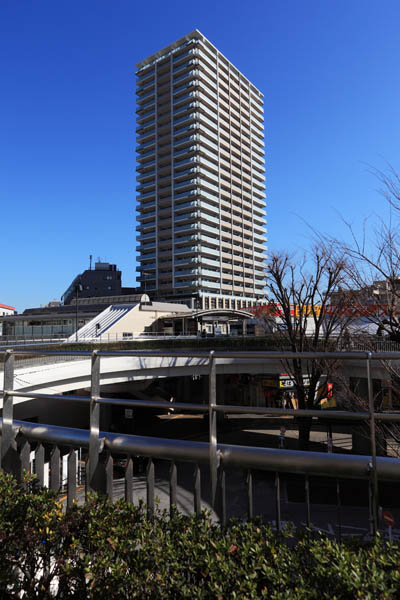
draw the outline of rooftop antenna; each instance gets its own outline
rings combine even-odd
[[[93,258],[91,254],[90,256],[90,270],[92,270],[92,258]]]

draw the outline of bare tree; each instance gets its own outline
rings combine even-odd
[[[267,285],[270,295],[270,313],[277,315],[281,326],[275,334],[278,348],[295,352],[323,352],[341,350],[345,344],[349,325],[354,317],[349,307],[349,296],[347,292],[348,268],[344,253],[339,251],[335,245],[316,244],[308,255],[300,261],[284,252],[270,255]],[[284,367],[294,382],[299,410],[314,408],[315,397],[337,367],[333,362],[321,359],[306,359],[294,358],[284,362]],[[303,418],[299,420],[299,445],[301,449],[308,449],[311,424],[311,419]],[[335,303],[331,302],[335,294]]]
[[[355,309],[364,320],[370,323],[378,336],[387,335],[391,340],[400,342],[400,228],[400,177],[390,166],[387,173],[376,170],[372,171],[380,183],[380,193],[387,201],[387,213],[379,216],[375,221],[364,220],[362,234],[357,236],[352,225],[344,220],[350,234],[350,241],[346,242],[330,239],[329,246],[335,245],[338,251],[347,255],[347,273],[350,287],[352,288],[353,302]]]
[[[400,335],[400,176],[389,164],[386,171],[371,169],[372,173],[379,181],[379,193],[387,202],[383,204],[379,217],[364,220],[361,236],[357,235],[352,225],[345,220],[350,236],[347,242],[330,239],[328,244],[336,246],[336,252],[343,253],[348,257],[346,265],[348,283],[350,287],[355,316],[358,315],[358,322],[362,319],[370,325],[371,332],[375,334],[363,340],[364,345],[369,343],[369,350],[384,349],[399,350]],[[384,391],[389,392],[391,397],[400,397],[400,372],[397,361],[381,360],[380,364],[388,374],[384,387],[375,392],[375,410],[382,409],[382,398]],[[400,428],[391,424],[380,424],[377,429],[382,438],[398,447],[400,443]],[[366,409],[366,399],[356,392],[348,395],[349,402],[355,410]],[[378,339],[383,337],[394,343],[390,346],[380,344]]]

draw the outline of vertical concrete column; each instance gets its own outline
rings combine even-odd
[[[247,334],[247,321],[245,318],[242,322],[242,332],[243,336],[246,336]]]

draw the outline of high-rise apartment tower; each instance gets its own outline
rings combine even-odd
[[[197,29],[196,30],[137,64],[138,220],[139,280],[143,291],[155,298],[185,302],[195,308],[239,308],[253,305],[265,297],[265,232],[266,220],[263,115],[263,97],[259,90],[224,57]]]

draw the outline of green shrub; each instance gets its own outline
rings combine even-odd
[[[65,518],[61,505],[50,490],[35,490],[35,477],[26,476],[25,485],[28,491],[24,492],[11,475],[0,473],[0,589],[4,595],[8,589],[11,598],[17,598],[19,593],[26,591],[26,598],[47,597],[43,595],[35,595],[35,590],[48,589],[54,574],[54,565],[50,565],[52,556],[59,552],[59,547],[62,542],[60,535],[60,526]]]
[[[211,522],[207,514],[189,517],[177,513],[170,519],[165,513],[148,520],[143,506],[130,505],[121,500],[113,504],[107,500],[94,496],[83,506],[74,506],[65,513],[52,492],[34,488],[31,477],[27,481],[29,492],[24,492],[9,475],[0,474],[0,598],[121,599],[211,599],[338,599],[379,599],[400,597],[400,547],[396,544],[388,544],[379,537],[367,544],[357,540],[341,543],[307,531],[279,534],[256,520],[248,523],[232,522],[225,529]]]
[[[63,343],[59,345],[41,346],[40,350],[57,351],[91,351],[95,349],[107,351],[146,350],[161,350],[165,349],[172,350],[180,349],[187,350],[202,350],[206,352],[212,350],[231,351],[252,350],[267,351],[282,350],[282,339],[273,336],[263,337],[222,337],[185,339],[184,337],[180,338],[166,338],[119,341],[101,342],[93,342]],[[288,351],[291,347],[288,345]]]

